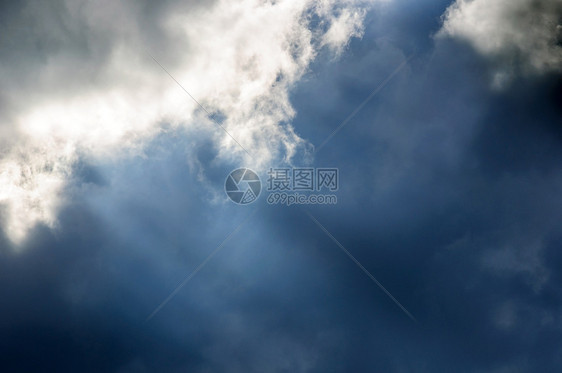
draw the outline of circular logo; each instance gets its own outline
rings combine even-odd
[[[258,197],[261,190],[261,181],[258,175],[253,171],[247,168],[240,168],[231,172],[226,179],[225,184],[225,191],[229,198],[235,203],[243,205],[253,203]]]

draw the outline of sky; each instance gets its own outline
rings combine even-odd
[[[562,2],[558,0],[280,0],[273,1],[26,0],[0,2],[0,371],[109,372],[559,372],[562,367]],[[266,188],[269,168],[337,168],[339,181],[336,204],[270,204]],[[261,195],[250,204],[235,204],[224,191],[228,173],[239,168],[253,169],[261,178]]]

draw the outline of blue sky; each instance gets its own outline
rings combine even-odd
[[[188,1],[97,3],[64,1],[0,3],[0,224],[0,338],[2,371],[115,372],[514,372],[559,371],[562,364],[561,224],[562,216],[561,7],[559,1],[402,1],[208,2]],[[243,206],[232,203],[224,192],[224,181],[233,168],[252,167],[265,179],[269,166],[338,167],[340,180],[336,205],[281,206],[267,204],[265,190],[255,203]],[[417,321],[413,321],[306,214],[308,210]],[[378,88],[377,93],[319,150],[318,146]],[[177,83],[198,100],[200,107]]]

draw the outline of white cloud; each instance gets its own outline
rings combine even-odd
[[[562,32],[560,23],[562,18],[562,0],[458,0],[449,7],[443,16],[444,24],[437,37],[451,37],[466,41],[472,45],[479,53],[497,62],[497,72],[493,79],[495,86],[499,87],[505,85],[513,74],[538,74],[562,71]]]
[[[316,8],[317,12],[325,20],[326,26],[326,32],[320,37],[322,46],[327,46],[335,52],[336,56],[341,54],[349,41],[351,37],[361,37],[363,34],[363,23],[366,11],[364,8],[348,7],[337,8],[334,12],[333,5],[330,1],[323,0],[318,2]],[[342,1],[339,6],[347,3],[349,6],[349,1]]]
[[[141,2],[87,1],[67,0],[53,3],[29,2],[18,16],[1,30],[0,49],[12,48],[9,57],[0,59],[0,82],[6,94],[0,103],[7,104],[9,115],[2,117],[1,132],[13,134],[10,140],[3,139],[0,163],[0,204],[4,208],[4,230],[15,243],[24,239],[29,228],[38,222],[55,226],[57,209],[63,201],[62,191],[72,172],[72,165],[83,156],[106,159],[142,150],[142,145],[160,131],[162,124],[197,130],[206,126],[216,126],[201,114],[197,106],[148,56],[149,50],[206,109],[224,116],[223,126],[253,155],[256,167],[278,157],[290,159],[304,142],[289,125],[295,113],[289,101],[289,90],[304,74],[320,48],[327,46],[339,54],[351,37],[361,35],[365,3],[357,1],[257,1],[220,1],[209,4],[165,2],[160,6]],[[244,159],[244,151],[219,128],[213,135],[220,148],[220,159]],[[310,18],[315,13],[321,20],[320,27],[311,27]]]

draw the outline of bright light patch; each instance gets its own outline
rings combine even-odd
[[[290,123],[295,114],[289,99],[290,90],[306,71],[320,48],[327,46],[338,55],[351,37],[361,35],[366,3],[353,1],[220,1],[203,8],[186,9],[178,4],[166,6],[153,21],[155,28],[173,42],[173,52],[147,48],[151,36],[135,2],[92,9],[92,2],[68,0],[65,4],[65,26],[40,22],[37,37],[45,36],[56,47],[49,51],[45,62],[38,65],[29,89],[45,93],[28,101],[25,97],[12,96],[10,101],[15,102],[12,126],[19,135],[0,161],[0,202],[4,207],[5,232],[15,243],[24,239],[29,228],[39,222],[55,226],[57,207],[63,203],[62,191],[71,173],[72,165],[83,156],[101,160],[117,157],[140,148],[159,132],[163,124],[173,128],[188,127],[195,130],[203,124],[215,127],[214,139],[220,146],[219,160],[243,159],[257,167],[280,157],[290,160],[305,141],[295,133]],[[241,147],[209,120],[196,113],[199,108],[182,90],[150,57],[152,53],[186,89],[210,112],[220,112],[224,117],[223,125],[234,138],[254,156],[251,160]],[[64,33],[66,28],[87,29],[87,54],[75,54],[70,36]],[[25,15],[39,22],[50,18],[45,15],[51,10],[39,4],[30,4]],[[311,18],[314,13],[321,19],[319,26],[312,27]],[[1,74],[0,83],[9,87],[9,75]],[[82,79],[84,84],[72,85],[72,79]]]

